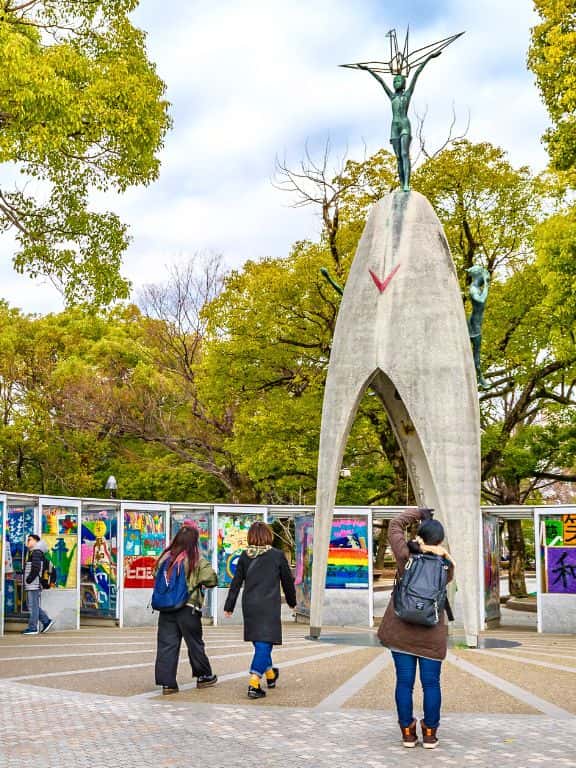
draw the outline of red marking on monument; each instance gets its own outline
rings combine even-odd
[[[385,291],[394,276],[400,268],[400,264],[398,264],[386,278],[382,282],[378,277],[371,269],[368,270],[377,288],[381,294]]]

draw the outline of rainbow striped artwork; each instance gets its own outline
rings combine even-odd
[[[326,583],[326,589],[368,589],[369,573],[368,528],[367,518],[334,518],[328,556],[328,565]]]

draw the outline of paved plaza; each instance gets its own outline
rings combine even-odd
[[[440,732],[441,746],[433,752],[403,750],[394,714],[393,673],[388,652],[375,645],[371,633],[354,629],[326,629],[324,642],[308,641],[304,625],[285,626],[285,645],[274,654],[281,671],[278,688],[261,701],[252,703],[245,698],[250,647],[242,642],[240,627],[207,627],[205,633],[209,654],[220,680],[216,687],[199,691],[191,684],[189,665],[182,653],[179,695],[162,698],[153,684],[155,632],[147,629],[86,628],[80,631],[28,637],[8,633],[0,642],[0,768],[20,768],[34,763],[53,768],[131,766],[175,767],[202,766],[217,768],[233,763],[275,767],[310,766],[342,768],[399,766],[415,760],[419,765],[532,766],[576,766],[576,637],[538,635],[530,629],[500,630],[484,633],[491,640],[483,650],[452,649],[443,670],[444,716]]]

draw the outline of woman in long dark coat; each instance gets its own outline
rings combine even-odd
[[[288,604],[293,609],[297,603],[294,582],[285,555],[272,547],[273,533],[267,524],[259,521],[252,524],[248,532],[248,546],[240,556],[224,607],[225,616],[230,617],[234,610],[240,589],[244,583],[242,602],[244,622],[244,640],[254,644],[254,654],[250,667],[250,678],[247,697],[255,699],[263,697],[267,694],[261,687],[261,677],[265,677],[268,688],[274,688],[279,675],[279,669],[272,665],[272,646],[282,644],[281,603],[280,584]]]

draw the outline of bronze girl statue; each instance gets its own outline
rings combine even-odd
[[[397,158],[399,179],[403,190],[410,191],[411,164],[409,151],[412,137],[410,121],[408,117],[408,110],[416,82],[420,74],[430,59],[438,57],[442,51],[438,51],[428,56],[422,64],[416,70],[408,88],[406,88],[406,77],[402,74],[396,74],[393,80],[394,92],[390,89],[382,77],[366,65],[358,64],[358,68],[368,71],[382,86],[391,102],[393,118],[392,117],[390,140]]]
[[[380,83],[390,100],[392,108],[392,119],[390,141],[397,159],[400,184],[404,191],[410,191],[411,162],[409,153],[412,136],[408,111],[416,82],[423,69],[430,60],[439,56],[443,49],[459,37],[463,32],[408,53],[408,32],[404,45],[403,52],[399,52],[395,29],[387,34],[390,39],[390,60],[386,62],[370,62],[340,65],[344,67],[368,71]],[[393,73],[393,90],[389,87],[379,73]],[[416,69],[409,85],[405,87],[411,70],[417,65]]]

